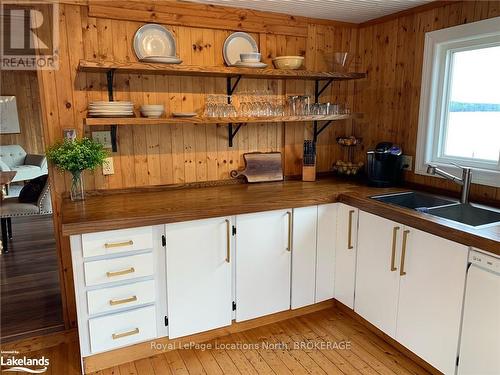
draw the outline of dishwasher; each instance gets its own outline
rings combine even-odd
[[[467,276],[464,308],[458,365],[458,375],[500,375],[500,257],[487,254],[472,249],[469,254],[470,265]]]

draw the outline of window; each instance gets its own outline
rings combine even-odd
[[[416,173],[425,174],[427,164],[432,163],[440,166],[455,174],[453,163],[473,167],[473,182],[495,186],[500,186],[500,17],[483,21],[436,31],[426,34],[418,135],[416,161]]]

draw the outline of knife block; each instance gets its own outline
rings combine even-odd
[[[303,165],[302,172],[302,180],[304,181],[308,181],[313,182],[311,181],[316,181],[316,165]]]

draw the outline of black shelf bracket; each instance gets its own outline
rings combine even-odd
[[[319,98],[324,91],[329,87],[334,80],[333,78],[329,78],[320,88],[320,82],[319,80],[315,80],[315,103],[319,103]],[[318,131],[318,121],[314,121],[313,143],[314,142],[315,144],[320,133],[324,130],[331,124],[332,120],[328,120]]]
[[[226,87],[227,95],[229,96],[233,95],[233,94],[237,87],[242,77],[241,75],[237,75],[239,76],[231,77],[227,77],[226,83]],[[233,78],[237,78],[236,79],[234,83],[232,82]],[[228,99],[228,103],[230,101],[229,97]]]
[[[332,122],[334,120],[329,120],[321,126],[322,127],[318,129],[318,121],[314,121],[314,131],[313,140],[316,144],[317,140],[317,139],[320,133],[324,131]]]
[[[111,69],[106,72],[107,83],[108,95],[108,100],[113,102],[114,98],[113,86],[114,78],[114,69]],[[117,126],[115,125],[111,125],[111,136],[112,152],[117,152]]]
[[[334,80],[333,78],[329,78],[324,85],[320,88],[320,81],[318,80],[315,81],[315,103],[318,103],[320,95],[327,89]]]
[[[227,77],[226,84],[226,90],[228,97],[227,101],[229,105],[232,102],[231,97],[236,89],[240,81],[242,76],[240,75],[239,75],[235,77]],[[228,127],[228,143],[229,147],[233,147],[233,140],[235,136],[239,130],[242,124],[241,123],[237,125],[233,133],[233,124],[229,122]],[[233,84],[233,78],[237,78],[236,79]]]
[[[234,124],[230,123],[228,125],[228,135],[229,147],[233,147],[233,140],[235,136],[236,135],[243,124],[241,123],[237,124],[237,125],[233,132],[233,125]]]

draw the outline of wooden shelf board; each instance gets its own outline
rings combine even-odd
[[[273,79],[290,79],[313,80],[349,80],[365,78],[365,73],[318,72],[303,70],[283,70],[270,68],[262,69],[242,68],[218,66],[205,66],[183,65],[135,62],[98,61],[84,60],[80,60],[78,70],[84,72],[104,72],[112,70],[118,73],[136,73],[153,74],[218,77],[232,77],[239,76],[252,78]]]
[[[312,116],[280,116],[258,117],[225,117],[221,118],[217,117],[192,117],[186,118],[180,117],[158,118],[127,117],[105,118],[89,117],[85,118],[85,125],[90,126],[123,125],[158,125],[179,124],[183,123],[190,124],[226,124],[231,123],[235,124],[242,123],[263,123],[286,122],[322,121],[329,121],[342,120],[354,118],[362,118],[362,114],[354,113],[356,114],[323,116],[318,115]]]

